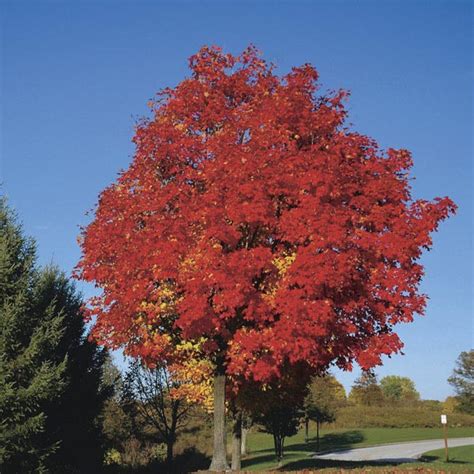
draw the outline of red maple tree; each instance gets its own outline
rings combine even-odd
[[[172,359],[176,342],[202,340],[202,354],[214,363],[216,378],[216,408],[219,425],[223,407],[224,373],[236,380],[252,379],[261,383],[280,376],[281,366],[304,363],[314,373],[323,372],[331,363],[348,370],[355,360],[365,369],[380,363],[382,355],[397,352],[403,345],[392,329],[397,323],[412,321],[414,314],[423,312],[426,297],[417,290],[424,270],[418,262],[421,252],[432,244],[430,234],[456,207],[448,197],[430,201],[411,199],[408,173],[413,163],[408,150],[380,149],[375,141],[346,127],[345,91],[318,94],[318,74],[311,64],[293,68],[289,74],[279,77],[251,46],[238,56],[223,53],[218,47],[205,47],[189,59],[192,75],[174,88],[162,91],[151,103],[152,117],[138,122],[135,137],[136,150],[132,165],[101,193],[94,220],[83,231],[80,243],[83,253],[76,276],[95,283],[103,293],[90,301],[89,316],[95,316],[93,334],[99,342],[150,361]],[[222,453],[215,455],[212,467],[224,468]],[[222,451],[223,431],[214,449]]]

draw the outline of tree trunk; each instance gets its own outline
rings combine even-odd
[[[176,441],[176,435],[178,419],[178,413],[181,402],[178,398],[177,400],[172,401],[171,412],[171,423],[169,435],[167,442],[167,451],[166,462],[168,469],[169,473],[173,473],[173,467],[174,445]]]
[[[274,449],[276,458],[278,459],[278,445],[277,438],[275,434],[273,434],[274,444]]]
[[[217,373],[214,378],[214,440],[212,461],[209,470],[212,471],[224,471],[230,469],[227,463],[226,450],[226,440],[225,417],[225,375],[222,373]]]
[[[247,451],[247,440],[248,428],[244,427],[242,427],[241,444],[241,454],[242,456],[246,456],[248,454]]]
[[[318,420],[316,421],[317,427],[317,438],[316,451],[319,451],[320,449],[320,421]]]
[[[174,441],[168,441],[167,444],[167,448],[166,463],[169,473],[170,471],[171,474],[172,470],[173,455]]]
[[[241,457],[242,435],[242,414],[239,410],[236,415],[234,422],[233,428],[232,445],[232,460],[231,469],[234,471],[240,471],[241,467]]]
[[[282,439],[280,436],[276,436],[275,439],[275,445],[277,457],[278,468],[282,467],[283,454],[282,449]]]
[[[308,443],[309,439],[309,419],[307,416],[305,419],[305,439],[304,437],[305,443]]]

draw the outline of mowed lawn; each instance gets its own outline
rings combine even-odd
[[[441,428],[385,428],[345,429],[331,430],[323,428],[321,432],[320,450],[325,451],[337,449],[356,448],[391,443],[435,439],[440,439],[444,436]],[[334,461],[312,459],[310,455],[316,451],[316,445],[315,432],[310,431],[309,442],[304,444],[304,433],[301,429],[298,434],[285,440],[285,454],[281,470],[294,471],[302,469],[341,468],[354,468],[368,466],[377,467],[379,463],[338,462]],[[249,456],[244,459],[242,463],[243,470],[253,471],[278,469],[273,450],[273,439],[270,434],[258,433],[249,433],[248,440]],[[465,437],[474,436],[474,428],[449,428],[449,437]],[[474,461],[468,460],[455,463],[453,457],[453,463],[449,463],[449,469],[463,468],[467,471],[474,472]],[[443,465],[434,457],[426,459]]]
[[[423,458],[426,461],[440,463],[451,466],[457,464],[463,465],[464,464],[471,464],[474,468],[474,445],[464,446],[459,447],[449,448],[449,463],[447,464],[445,462],[445,450],[441,449],[424,453]]]

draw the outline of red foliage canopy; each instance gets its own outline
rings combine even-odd
[[[392,328],[396,323],[412,321],[414,313],[422,313],[426,298],[417,291],[424,270],[418,262],[422,249],[431,247],[430,233],[456,208],[449,198],[412,201],[407,173],[413,164],[408,150],[380,150],[375,141],[344,127],[346,91],[318,95],[317,71],[307,64],[280,78],[251,46],[238,57],[222,53],[218,47],[204,47],[190,59],[191,77],[159,94],[152,104],[153,118],[139,122],[134,139],[137,149],[132,163],[116,182],[102,192],[93,222],[82,232],[81,245],[83,253],[76,276],[95,283],[104,293],[90,302],[89,314],[96,317],[93,334],[100,342],[113,347],[123,346],[128,354],[159,359],[169,357],[175,340],[206,338],[203,349],[209,358],[223,362],[229,374],[263,380],[278,374],[279,366],[303,362],[319,372],[332,363],[347,369],[356,360],[364,369],[379,363],[381,355],[395,353],[403,346]]]

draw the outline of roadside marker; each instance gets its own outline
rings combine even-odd
[[[447,429],[447,415],[442,414],[441,417],[441,422],[443,426],[444,435],[445,453],[445,458],[446,462],[449,462],[448,449]]]

